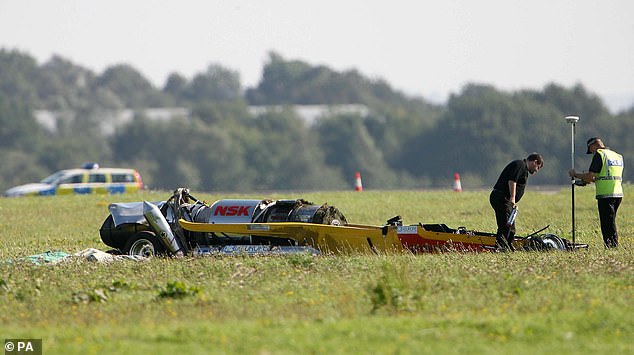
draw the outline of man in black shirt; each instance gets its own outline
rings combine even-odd
[[[515,231],[515,224],[507,225],[507,222],[513,209],[523,196],[529,173],[533,175],[539,171],[543,166],[544,160],[541,154],[536,153],[532,153],[525,159],[512,161],[503,169],[490,195],[490,203],[495,212],[497,225],[496,242],[496,248],[503,250],[513,250],[512,243]]]

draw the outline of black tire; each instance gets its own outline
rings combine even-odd
[[[566,245],[564,241],[559,237],[557,235],[551,234],[546,234],[542,236],[542,241],[544,245],[544,249],[547,250],[566,250]]]
[[[124,255],[136,256],[151,257],[155,256],[166,255],[166,250],[157,237],[151,232],[144,231],[136,234],[127,240],[123,252]]]

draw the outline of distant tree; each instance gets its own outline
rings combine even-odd
[[[37,182],[50,174],[50,171],[38,163],[36,155],[26,151],[7,148],[0,148],[0,155],[3,160],[0,166],[0,191],[3,191],[13,186],[19,185],[32,182]]]
[[[195,119],[191,121],[183,119],[167,122],[151,122],[142,116],[138,116],[128,125],[117,131],[112,138],[113,155],[116,162],[129,165],[142,163],[144,179],[154,188],[173,189],[182,186],[209,191],[216,190],[226,191],[250,187],[250,182],[243,170],[244,158],[240,152],[241,145],[233,141],[229,133],[217,126],[206,125]],[[247,177],[242,179],[236,179],[240,176]]]
[[[339,189],[345,187],[345,181],[339,173],[339,167],[330,167],[325,164],[325,158],[322,150],[318,148],[317,139],[307,128],[302,120],[292,110],[285,109],[275,112],[271,111],[256,118],[252,128],[259,133],[244,141],[247,151],[247,164],[255,169],[257,174],[255,181],[257,189]]]
[[[182,99],[187,87],[188,82],[186,78],[181,75],[177,73],[173,73],[169,75],[164,87],[162,91],[166,93],[177,99]]]
[[[606,118],[606,123],[611,129],[603,135],[607,145],[623,155],[624,158],[625,174],[624,178],[629,182],[634,181],[634,173],[630,172],[634,170],[634,139],[632,139],[632,132],[634,132],[634,107],[632,109],[626,112],[625,111],[614,117]]]
[[[239,73],[225,68],[219,65],[210,65],[205,73],[197,74],[187,88],[185,92],[185,98],[194,102],[211,101],[223,101],[228,100],[232,101],[241,98],[242,94]]]
[[[357,171],[363,174],[364,180],[372,186],[387,188],[396,187],[398,179],[395,174],[388,166],[381,151],[363,123],[363,118],[357,115],[341,115],[320,121],[316,128],[318,133],[320,149],[324,152],[326,164],[331,167],[341,169],[343,176],[350,180]]]
[[[489,86],[472,84],[466,86],[459,95],[452,95],[449,100],[446,113],[439,121],[435,129],[425,131],[405,144],[409,149],[409,171],[415,175],[426,175],[437,181],[441,181],[457,172],[481,175],[485,181],[493,179],[500,165],[524,155],[521,142],[531,136],[528,132],[523,131],[519,112],[515,109],[506,95]]]
[[[49,139],[45,140],[40,146],[37,156],[38,163],[49,171],[78,167],[85,163],[90,161],[99,163],[103,166],[106,163],[111,161],[111,148],[109,147],[105,138],[97,138],[93,136],[78,136],[72,139],[65,138]]]
[[[188,155],[189,159],[199,172],[201,183],[201,188],[205,191],[246,191],[253,190],[257,184],[258,176],[250,172],[247,163],[247,147],[238,133],[246,128],[237,129],[229,125],[208,125],[200,121],[194,120],[189,128]]]
[[[436,127],[423,132],[404,143],[403,161],[407,162],[407,169],[414,175],[426,175],[439,182],[457,172],[481,177],[481,183],[492,183],[501,168],[510,160],[524,157],[532,152],[537,151],[543,154],[546,161],[545,168],[532,179],[535,184],[564,184],[568,181],[565,172],[569,157],[569,127],[563,118],[572,112],[595,112],[598,116],[588,126],[595,126],[594,122],[599,122],[605,118],[602,104],[578,86],[571,90],[549,85],[544,90],[552,95],[545,96],[544,92],[526,90],[512,93],[500,92],[491,86],[470,84],[464,87],[461,93],[451,96],[445,113],[440,119]],[[601,124],[607,129],[610,124]]]
[[[30,107],[17,98],[13,98],[7,97],[4,93],[0,93],[0,147],[4,147],[32,152],[34,151],[42,138],[43,133],[43,129],[35,120]]]
[[[22,104],[31,107],[37,107],[39,103],[37,95],[37,89],[40,79],[38,66],[36,60],[32,57],[15,50],[10,50],[0,49],[0,94],[4,94],[5,97],[17,100]]]
[[[427,106],[432,107],[421,99],[411,100],[401,93],[395,90],[383,79],[368,79],[355,70],[338,72],[324,66],[312,66],[305,62],[297,60],[286,60],[276,53],[272,51],[269,55],[269,60],[264,66],[262,78],[257,87],[246,90],[246,100],[253,105],[282,105],[289,104],[302,105],[325,104],[329,105],[361,103],[380,111],[386,106],[391,110],[390,106],[396,106],[409,101],[416,101]]]
[[[135,69],[129,65],[123,64],[119,64],[108,68],[97,78],[95,84],[97,87],[109,89],[125,102],[126,106],[131,108],[162,107],[171,103],[163,93],[155,89],[152,84]]]
[[[295,82],[297,77],[309,67],[306,64],[298,61],[293,63],[286,64],[281,56],[272,51],[269,55],[269,62],[264,66],[262,78],[257,88],[247,90],[246,95],[247,101],[253,105],[291,104],[295,101],[289,96],[292,95],[291,85]]]
[[[199,118],[202,121],[208,124],[239,124],[248,125],[253,122],[245,102],[241,100],[235,100],[233,101],[221,101],[217,102],[213,101],[205,101],[198,103],[194,103],[192,109],[192,116]]]
[[[561,86],[554,84],[549,84],[544,88],[543,92],[540,96],[542,102],[554,105],[559,111],[571,114],[580,113],[587,117],[601,117],[609,114],[608,110],[597,95],[588,92],[583,85],[579,84],[575,85],[572,89],[567,89]]]
[[[71,110],[81,105],[94,101],[91,88],[95,79],[95,75],[92,71],[78,66],[58,56],[54,56],[42,66],[40,70],[41,74],[41,81],[38,87],[38,95],[41,103],[39,108],[56,111]]]
[[[313,67],[303,61],[287,61],[272,51],[269,55],[269,61],[263,69],[263,76],[257,88],[247,90],[246,98],[251,104],[260,105],[273,104],[277,105],[290,104],[308,105],[315,104],[330,104],[357,103],[361,102],[359,94],[361,92],[357,86],[363,84],[353,79],[360,79],[353,73],[346,75],[341,75],[324,66]]]

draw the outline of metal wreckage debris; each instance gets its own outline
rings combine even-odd
[[[444,224],[437,223],[404,225],[400,216],[391,217],[381,226],[350,223],[339,209],[327,204],[317,205],[302,199],[277,200],[223,199],[209,204],[193,197],[187,188],[178,188],[167,201],[151,202],[113,203],[109,207],[110,214],[100,228],[101,240],[113,249],[113,253],[144,256],[163,255],[175,256],[184,255],[246,254],[251,255],[301,253],[319,254],[382,253],[479,252],[496,251],[495,234],[467,229],[463,227],[451,228]],[[543,233],[547,226],[525,237],[516,236],[513,242],[513,250],[572,250],[587,248],[587,244],[575,244],[554,234]]]

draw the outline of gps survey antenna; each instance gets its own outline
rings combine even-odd
[[[565,116],[565,121],[571,124],[571,169],[575,168],[574,158],[575,146],[575,125],[579,120],[579,116]],[[572,236],[572,240],[573,246],[575,243],[575,194],[574,196],[575,179],[573,176],[571,179],[571,211],[572,227],[571,232]]]

